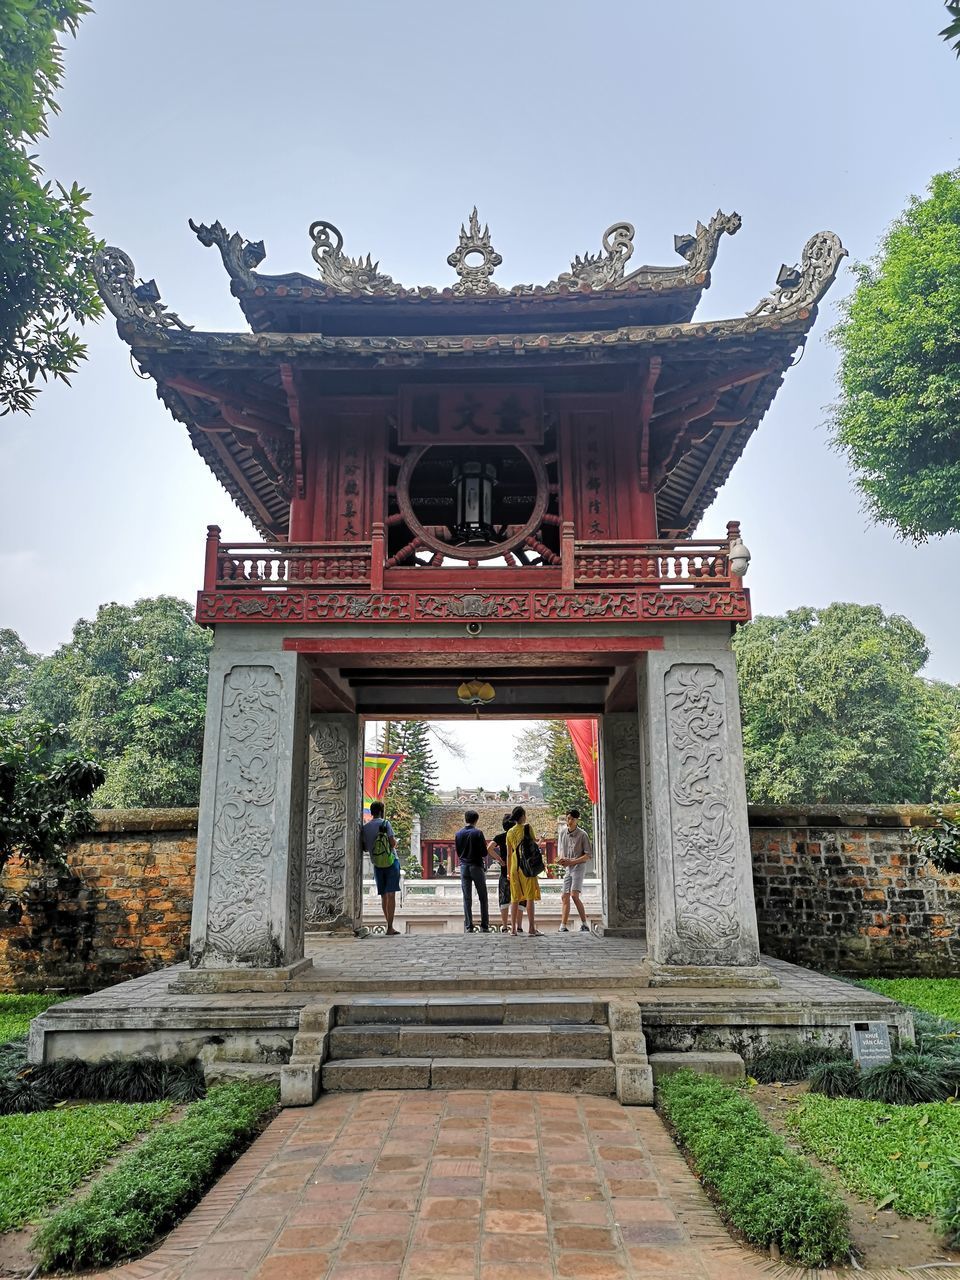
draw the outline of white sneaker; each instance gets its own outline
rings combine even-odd
[[[569,932],[569,928],[565,925],[561,925],[560,927],[559,925],[559,932]]]

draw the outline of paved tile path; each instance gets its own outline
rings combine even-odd
[[[743,1280],[781,1270],[732,1244],[652,1109],[626,1109],[608,1099],[544,1093],[386,1092],[326,1095],[311,1109],[285,1111],[159,1250],[148,1258],[104,1274],[115,1280],[384,1280],[640,1280]]]

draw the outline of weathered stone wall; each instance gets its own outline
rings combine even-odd
[[[754,808],[749,812],[760,942],[765,953],[820,969],[877,975],[940,976],[960,974],[960,875],[942,875],[916,851],[913,827],[930,824],[928,809],[914,806]]]
[[[68,874],[41,874],[16,862],[9,863],[0,879],[0,991],[57,988],[78,992],[94,989],[185,959],[188,950],[196,848],[197,809],[97,811],[97,830],[67,853]]]

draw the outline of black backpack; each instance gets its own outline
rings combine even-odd
[[[539,876],[545,869],[545,864],[541,850],[533,837],[529,825],[525,823],[523,836],[517,851],[518,867],[523,875],[531,878]]]

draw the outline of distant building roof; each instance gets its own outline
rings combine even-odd
[[[425,840],[452,840],[455,834],[464,824],[464,805],[434,805],[423,818],[420,837]],[[502,830],[502,818],[512,807],[504,802],[474,804],[479,814],[478,826],[490,840]],[[526,805],[528,821],[536,836],[551,840],[556,837],[558,819],[542,804]]]

